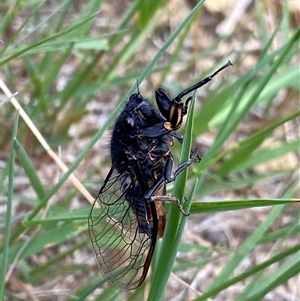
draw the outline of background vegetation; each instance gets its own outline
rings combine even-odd
[[[299,44],[300,36],[299,18],[300,8],[295,1],[237,1],[149,0],[132,1],[102,0],[76,1],[6,0],[1,5],[1,224],[1,255],[0,300],[211,300],[299,300],[300,241],[299,236],[299,186]],[[175,206],[168,206],[168,224],[164,239],[159,241],[154,258],[152,271],[144,285],[132,292],[119,292],[102,279],[92,253],[87,234],[87,216],[90,210],[89,195],[83,196],[70,179],[71,171],[92,195],[96,195],[110,166],[109,149],[109,131],[129,96],[136,90],[137,80],[142,94],[153,101],[156,87],[164,87],[173,95],[210,74],[230,59],[234,66],[220,73],[211,83],[197,91],[194,112],[182,132],[202,156],[202,162],[189,168],[188,179],[181,177],[168,191],[174,195],[187,197],[186,210],[190,206],[191,216],[184,218]],[[38,140],[9,91],[16,94],[17,100],[48,145]],[[176,144],[173,155],[179,159],[181,146]],[[188,156],[188,146],[183,147],[182,159]],[[67,174],[59,159],[69,167]]]

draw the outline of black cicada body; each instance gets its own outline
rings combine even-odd
[[[165,90],[160,88],[156,90],[156,100],[159,112],[155,110],[150,102],[139,93],[133,94],[117,119],[111,138],[111,150],[112,166],[96,198],[89,217],[89,233],[93,248],[103,276],[118,288],[123,289],[133,289],[141,285],[147,274],[151,261],[157,239],[163,237],[166,221],[166,213],[164,207],[164,201],[176,201],[180,204],[176,198],[166,196],[166,183],[171,182],[198,157],[197,151],[192,152],[191,159],[173,171],[173,157],[171,151],[175,138],[181,142],[183,138],[177,131],[180,127],[188,109],[188,105],[191,97],[184,103],[180,102],[182,97],[210,81],[218,72],[232,64],[228,62],[212,75],[182,92],[172,100]]]

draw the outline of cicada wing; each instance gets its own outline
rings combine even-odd
[[[140,209],[140,205],[141,200],[135,200],[134,185],[132,178],[128,172],[119,173],[112,167],[92,207],[88,222],[89,234],[96,257],[99,264],[102,275],[110,282],[120,289],[133,289],[139,286],[145,278],[149,267],[154,249],[153,234],[146,231],[141,230],[139,218],[137,218]]]

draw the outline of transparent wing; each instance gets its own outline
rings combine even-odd
[[[146,276],[154,250],[155,242],[153,233],[143,226],[146,222],[147,216],[147,212],[142,210],[142,208],[147,208],[145,201],[138,192],[137,182],[134,183],[131,175],[127,172],[119,173],[112,167],[92,207],[88,222],[89,234],[96,257],[99,264],[101,273],[106,279],[117,287],[123,289],[133,289],[137,287],[142,283]]]

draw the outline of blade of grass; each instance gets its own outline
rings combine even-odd
[[[36,253],[40,252],[48,247],[55,245],[77,236],[81,233],[85,231],[84,227],[78,227],[78,225],[68,223],[56,228],[48,230],[44,232],[40,232],[28,243],[24,249],[22,248],[26,241],[21,241],[15,244],[10,247],[9,253],[4,253],[0,254],[0,259],[3,260],[3,254],[8,257],[8,262],[10,265],[18,254],[18,261],[29,257]],[[22,249],[22,254],[17,253]]]
[[[99,12],[97,12],[92,15],[86,18],[80,22],[60,32],[56,33],[29,46],[19,50],[13,51],[9,51],[9,53],[8,57],[4,58],[3,59],[3,54],[4,53],[0,52],[0,56],[2,56],[2,58],[0,62],[0,66],[2,66],[6,64],[13,59],[20,57],[31,50],[31,49],[35,49],[35,48],[59,37],[67,34],[75,30],[86,23],[93,19]]]
[[[241,246],[238,251],[227,264],[222,271],[217,277],[209,288],[210,290],[221,284],[227,280],[239,264],[245,257],[256,245],[263,235],[273,223],[278,216],[284,208],[284,204],[273,208],[266,218],[255,230],[252,235],[249,236]]]
[[[158,260],[157,267],[153,281],[149,295],[148,300],[162,300],[164,295],[166,286],[174,263],[185,223],[185,219],[175,204],[171,204],[166,228]],[[181,164],[188,161],[190,157],[192,140],[192,134],[194,111],[194,100],[193,100],[190,107],[187,119],[187,123],[186,127],[184,140],[182,146],[182,150],[179,164]],[[187,170],[184,170],[177,178],[174,185],[173,194],[175,196],[180,200],[184,200],[184,194],[187,178]],[[183,207],[188,211],[191,204],[191,198],[190,202]],[[192,193],[193,196],[194,189]]]
[[[259,207],[272,206],[300,203],[300,199],[250,199],[248,200],[222,201],[206,202],[194,202],[191,207],[190,213],[193,214],[207,213],[227,211],[234,210],[240,210]]]
[[[249,300],[250,301],[262,300],[265,295],[273,290],[280,285],[284,284],[289,279],[297,275],[299,276],[300,268],[300,246],[298,245],[295,249],[298,247],[298,252],[295,252],[294,255],[289,258],[275,271],[271,274],[266,277],[262,277],[262,279],[257,279],[257,282],[252,281],[243,292],[243,293],[238,296],[236,300],[237,301]],[[276,263],[280,260],[279,259],[273,262]],[[264,272],[262,271],[259,273],[261,274]],[[281,261],[284,259],[280,259]]]
[[[277,59],[260,81],[256,89],[251,96],[247,104],[239,114],[235,115],[235,111],[238,106],[241,97],[240,93],[233,102],[232,108],[228,115],[227,120],[226,120],[214,143],[211,147],[209,151],[205,154],[202,160],[204,163],[213,157],[213,156],[236,127],[240,122],[245,115],[256,101],[261,93],[264,89],[271,78],[276,71],[281,65],[282,63],[290,53],[295,44],[297,43],[300,38],[300,27],[296,32],[283,49],[279,55]]]
[[[274,221],[282,211],[285,207],[285,205],[280,205],[271,209],[270,213],[268,215],[265,219],[256,229],[246,240],[241,246],[238,253],[235,254],[215,280],[209,288],[208,293],[212,290],[226,281],[241,261],[257,244],[262,238],[262,237],[267,230],[273,223]],[[282,197],[289,197],[289,195],[285,195],[287,196]]]
[[[239,165],[247,155],[247,152],[251,153],[253,151],[249,151],[249,149],[253,150],[260,146],[267,137],[269,137],[276,128],[293,119],[300,115],[300,109],[280,119],[275,121],[270,125],[261,129],[243,140],[238,142],[232,147],[222,152],[209,161],[205,167],[205,168],[213,164],[222,159],[227,155],[234,152],[234,158],[229,160],[221,166],[217,172],[220,175],[225,175],[225,170],[227,170],[226,165],[232,166]]]
[[[91,279],[91,281],[88,281],[84,286],[77,290],[73,297],[71,297],[67,300],[72,301],[85,300],[95,291],[101,286],[102,288],[106,281],[103,277],[99,279]],[[93,300],[95,301],[99,300],[100,301],[110,301],[121,300],[118,298],[120,294],[114,287],[111,286],[105,289],[102,289],[100,294],[96,296]]]
[[[38,197],[38,198],[42,199],[45,195],[45,191],[33,164],[22,145],[21,145],[17,139],[15,139],[14,142],[13,146],[15,150],[17,157],[20,161],[20,163],[22,166],[32,186]]]
[[[300,246],[298,243],[298,245],[280,253],[274,256],[261,264],[257,265],[253,268],[244,273],[241,274],[229,280],[226,280],[221,283],[220,283],[214,288],[213,288],[207,292],[206,292],[200,297],[193,300],[195,301],[204,301],[208,298],[212,297],[216,295],[220,292],[233,285],[234,284],[244,280],[252,275],[256,274],[257,272],[265,270],[266,268],[267,267],[293,254],[294,254],[300,250]],[[255,299],[258,300],[260,299]]]
[[[58,253],[60,254],[55,255],[49,259],[48,259],[46,263],[41,264],[40,263],[38,267],[31,270],[29,274],[29,276],[34,276],[43,273],[44,269],[52,266],[64,259],[68,256],[73,254],[76,250],[81,250],[79,249],[85,246],[86,246],[89,240],[87,238],[73,245],[65,251]]]
[[[13,131],[12,136],[11,149],[8,164],[8,191],[6,211],[5,227],[4,232],[3,247],[3,251],[1,260],[0,279],[0,300],[4,300],[4,293],[6,280],[6,274],[9,261],[8,257],[10,253],[10,244],[9,244],[11,228],[12,206],[14,186],[14,172],[15,154],[15,150],[13,146],[14,140],[16,139],[19,119],[19,115],[18,114],[16,119],[15,119]]]

